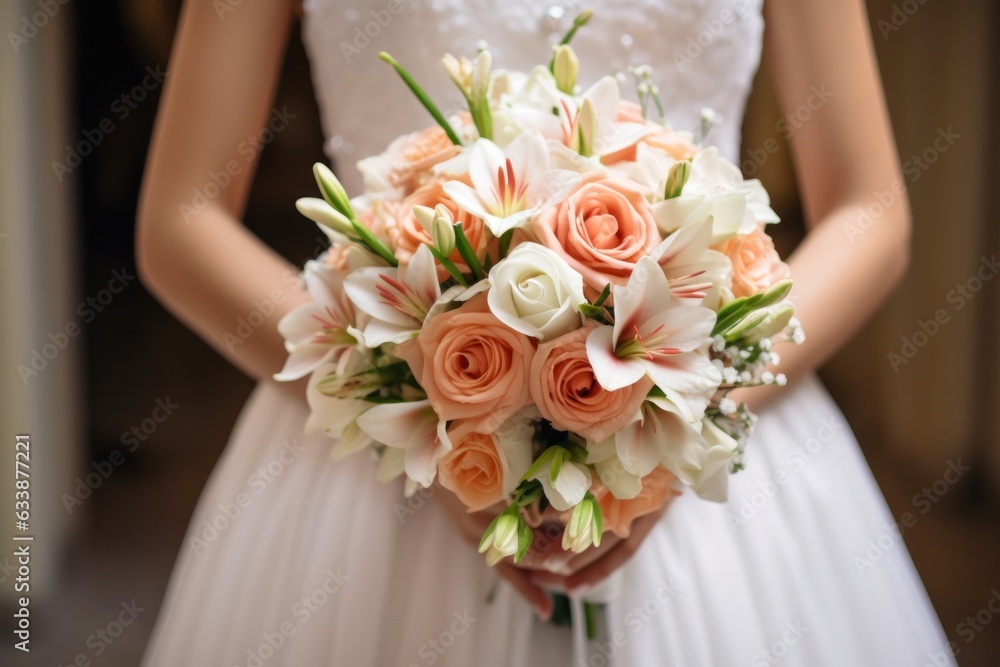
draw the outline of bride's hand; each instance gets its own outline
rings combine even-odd
[[[580,595],[600,583],[628,561],[635,553],[669,506],[668,502],[655,512],[637,518],[632,524],[629,536],[623,539],[610,532],[603,535],[600,547],[592,547],[579,554],[562,550],[559,540],[554,541],[556,551],[545,560],[545,566],[534,569],[529,580],[536,585]],[[558,555],[561,562],[561,568],[554,567],[553,555]]]
[[[668,507],[669,503],[653,513],[637,518],[632,525],[629,537],[623,539],[609,532],[603,536],[600,547],[592,547],[579,554],[561,549],[562,531],[552,529],[554,522],[546,522],[535,530],[536,536],[531,547],[519,563],[515,564],[509,558],[494,566],[535,609],[540,618],[547,619],[551,616],[552,602],[545,589],[552,589],[574,593],[581,593],[601,582],[631,558]],[[490,522],[503,508],[503,504],[478,512],[468,512],[466,507],[451,491],[435,485],[435,496],[465,541],[476,548]]]
[[[462,538],[476,549],[490,523],[503,506],[496,510],[490,509],[478,512],[468,512],[466,506],[453,493],[439,485],[434,485],[435,497],[455,526]],[[494,569],[515,588],[535,610],[541,620],[548,620],[552,613],[552,600],[542,586],[532,580],[531,571],[515,565],[508,559],[497,564]]]

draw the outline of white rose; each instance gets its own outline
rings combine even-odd
[[[536,243],[523,243],[515,248],[507,257],[492,268],[489,274],[490,288],[487,300],[492,313],[506,325],[523,334],[543,340],[557,337],[582,326],[583,318],[578,307],[585,302],[582,276],[554,252]]]

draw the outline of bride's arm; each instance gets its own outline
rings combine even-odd
[[[244,228],[240,221],[256,162],[247,165],[237,148],[250,134],[256,135],[267,120],[292,18],[291,2],[246,2],[220,20],[209,0],[188,0],[183,11],[145,174],[138,215],[137,244],[138,267],[144,283],[173,313],[236,365],[255,378],[266,378],[281,368],[287,355],[275,324],[284,313],[310,297],[298,288],[297,270]],[[204,190],[211,171],[221,172],[231,160],[240,160],[241,170],[208,206],[185,219],[195,189]],[[497,570],[544,618],[552,612],[548,596],[530,581],[528,573],[503,563]],[[237,321],[257,309],[253,302],[269,299],[276,288],[284,294],[266,323],[238,345],[231,344]],[[440,494],[460,530],[476,545],[483,529],[448,492]]]
[[[802,2],[798,0],[767,0],[765,7],[767,26],[765,46],[784,114],[794,114],[804,105],[819,106],[801,126],[792,130],[791,143],[798,181],[803,197],[808,235],[789,260],[795,285],[792,296],[807,337],[803,346],[780,346],[781,368],[792,380],[819,367],[852,336],[890,294],[902,276],[908,262],[910,227],[909,205],[884,98],[864,3],[859,0],[831,2]],[[757,407],[781,390],[770,387],[735,396]],[[889,203],[882,207],[876,196],[881,193]],[[864,210],[872,219],[858,220]]]
[[[901,277],[907,264],[910,221],[908,202],[891,131],[863,2],[852,0],[828,2],[803,2],[799,0],[767,0],[765,45],[784,112],[794,114],[802,104],[816,106],[821,96],[828,97],[791,136],[799,185],[804,197],[808,235],[790,260],[795,287],[793,297],[807,336],[803,346],[781,346],[781,368],[792,380],[817,368],[853,334],[886,298]],[[631,557],[662,513],[658,513],[638,519],[628,540],[606,539],[602,546],[569,561],[569,570],[579,570],[567,577],[540,571],[532,576],[537,583],[579,590],[603,580]],[[877,193],[885,191],[900,193],[870,225],[858,225],[858,210],[869,209]],[[768,387],[731,395],[758,408],[780,388]]]
[[[293,16],[291,2],[248,2],[220,18],[209,0],[188,0],[183,9],[144,176],[137,217],[137,264],[142,281],[175,315],[243,371],[260,380],[281,369],[286,353],[275,323],[286,311],[307,299],[295,280],[298,270],[255,237],[240,222],[256,163],[238,152],[240,144],[265,127]],[[270,299],[276,307],[266,323],[245,340],[235,335],[238,318],[245,318],[262,302]],[[224,173],[235,161],[240,169],[200,211],[193,192],[205,192],[211,172]]]

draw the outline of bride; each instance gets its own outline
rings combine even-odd
[[[306,300],[293,267],[239,224],[253,174],[241,168],[203,209],[191,214],[190,193],[234,159],[238,144],[266,123],[290,25],[300,12],[331,158],[349,191],[360,192],[353,162],[381,151],[391,138],[430,124],[376,53],[389,49],[444,107],[455,96],[438,60],[444,52],[469,55],[484,38],[500,67],[521,70],[548,59],[548,46],[582,8],[572,0],[559,4],[465,0],[323,0],[256,2],[189,0],[184,9],[148,163],[138,217],[138,262],[143,281],[176,315],[245,372],[260,380],[194,513],[145,662],[146,667],[217,666],[652,665],[951,665],[948,643],[898,533],[887,550],[879,539],[895,525],[845,420],[813,374],[888,296],[906,266],[910,218],[904,197],[858,239],[844,232],[872,194],[902,181],[862,3],[762,0],[596,0],[596,17],[573,41],[585,73],[593,77],[638,64],[650,64],[672,126],[693,129],[704,106],[723,117],[706,140],[736,162],[744,103],[764,46],[785,112],[810,104],[815,112],[790,136],[810,232],[790,260],[796,283],[794,297],[808,340],[783,352],[789,388],[755,390],[749,400],[760,416],[745,470],[731,479],[729,503],[712,504],[685,493],[665,511],[638,520],[628,540],[612,540],[551,572],[501,564],[489,570],[476,550],[484,518],[464,512],[451,493],[437,487],[406,500],[401,484],[379,485],[366,455],[331,462],[329,439],[301,435],[307,412],[301,385],[279,387],[269,379],[285,362],[277,319]],[[605,601],[599,641],[581,647],[568,628],[545,622],[554,609],[549,590],[592,591],[599,583]],[[235,322],[276,293],[275,312],[239,346],[225,344]],[[877,560],[868,555],[873,540],[880,546]]]

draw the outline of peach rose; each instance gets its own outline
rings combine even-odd
[[[662,150],[676,160],[689,160],[694,156],[698,149],[691,141],[691,134],[684,132],[678,132],[661,127],[643,137],[637,143],[613,153],[602,156],[601,160],[602,164],[609,165],[625,161],[635,161],[637,156],[637,145],[642,143]]]
[[[777,253],[772,240],[759,226],[750,233],[734,237],[716,248],[728,256],[733,266],[732,291],[735,297],[752,296],[772,286],[783,279],[790,277],[790,270]]]
[[[480,257],[484,251],[489,238],[484,222],[479,218],[460,210],[453,201],[443,190],[443,180],[435,179],[418,189],[400,203],[395,211],[395,223],[387,232],[396,257],[402,262],[406,263],[421,244],[431,244],[432,240],[429,233],[422,227],[413,214],[413,207],[419,205],[434,209],[439,204],[443,204],[451,213],[454,220],[460,222],[470,244]],[[470,271],[456,249],[449,257],[462,272]]]
[[[575,432],[593,442],[601,442],[622,428],[638,411],[653,383],[647,377],[630,386],[614,391],[605,390],[597,381],[586,351],[586,338],[599,324],[593,320],[588,320],[583,327],[539,345],[531,367],[530,387],[531,397],[544,417],[560,430]]]
[[[504,499],[504,481],[506,473],[505,457],[501,453],[493,435],[480,433],[470,433],[458,443],[453,445],[453,449],[438,461],[438,473],[442,485],[456,494],[471,511],[480,511]]]
[[[569,264],[583,276],[585,283],[598,292],[608,283],[624,285],[639,259],[647,255],[661,240],[650,206],[641,192],[624,183],[597,175],[589,175],[584,177],[574,192],[558,205],[547,209],[536,220],[533,228],[540,242],[565,258]]]
[[[528,376],[534,351],[531,339],[508,328],[489,311],[485,294],[480,294],[457,309],[439,314],[426,321],[417,338],[396,348],[396,355],[407,362],[441,421],[464,419],[462,433],[454,435],[459,439],[469,432],[489,433],[494,431],[511,415],[529,402]]]
[[[387,178],[393,187],[401,187],[411,192],[429,178],[430,170],[436,165],[461,153],[461,147],[453,144],[441,127],[435,125],[417,133],[412,143],[403,150],[394,160]]]
[[[642,489],[636,497],[631,499],[618,499],[599,482],[595,480],[592,492],[597,499],[602,512],[605,533],[609,531],[624,539],[630,535],[632,523],[639,517],[655,512],[680,494],[674,487],[677,477],[661,466],[657,466],[652,472],[642,478]]]

